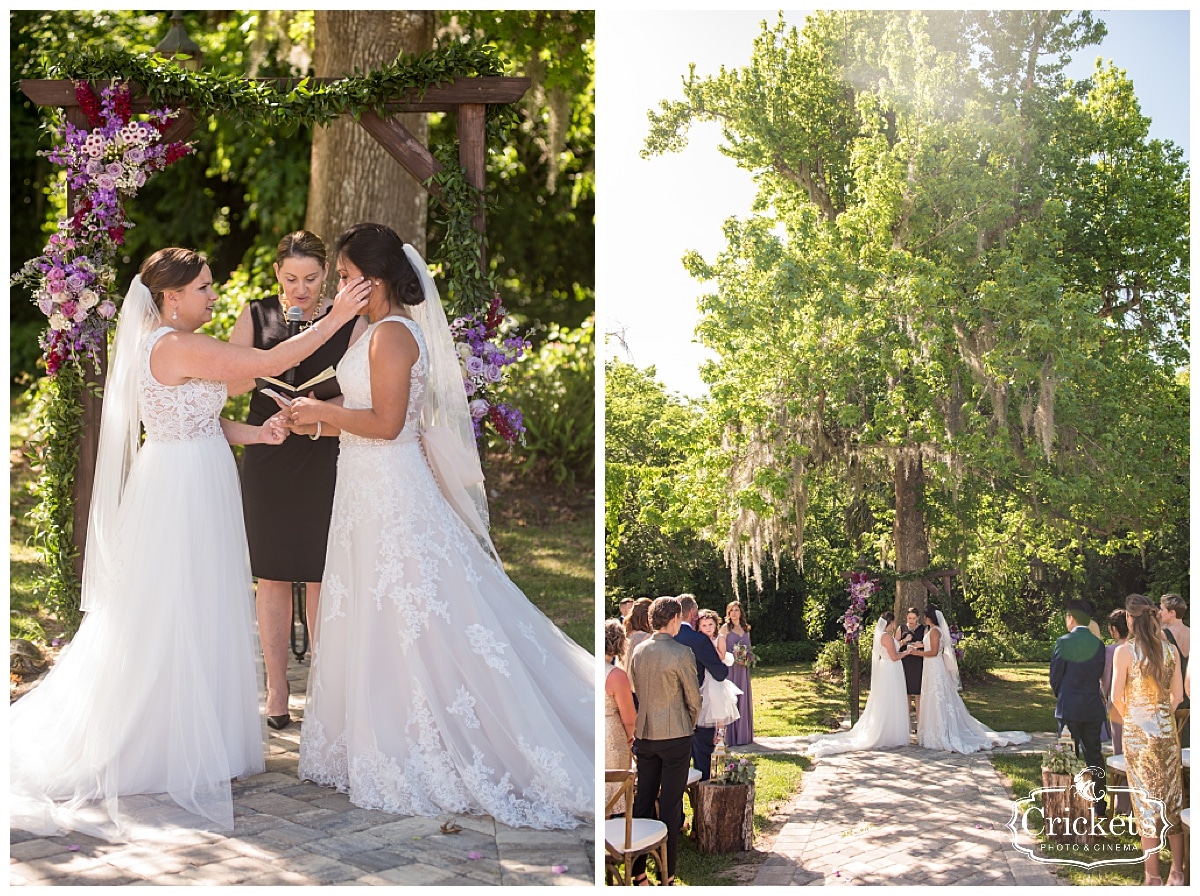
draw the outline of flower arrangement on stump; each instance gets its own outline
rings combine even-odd
[[[74,193],[72,206],[41,254],[25,263],[11,279],[12,286],[25,286],[48,323],[40,339],[47,376],[36,401],[36,418],[42,422],[36,438],[37,462],[41,470],[35,489],[39,502],[33,513],[34,539],[47,569],[37,585],[64,626],[73,630],[79,620],[79,584],[73,569],[74,486],[78,436],[82,422],[81,398],[87,386],[86,364],[90,360],[97,376],[102,373],[108,335],[117,313],[114,260],[131,224],[123,206],[149,178],[192,151],[185,142],[165,142],[162,136],[177,112],[158,108],[135,119],[128,85],[114,82],[97,97],[86,82],[75,84],[77,102],[87,118],[87,128],[63,123],[61,145],[39,154],[66,169],[66,185]]]
[[[450,327],[459,357],[476,438],[482,437],[484,421],[490,422],[500,436],[510,445],[522,438],[525,430],[520,410],[508,404],[495,400],[487,393],[503,380],[506,367],[519,361],[530,351],[531,345],[523,335],[503,335],[502,330],[506,315],[499,294],[495,294],[485,309],[454,319]]]

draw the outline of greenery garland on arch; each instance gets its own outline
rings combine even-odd
[[[87,381],[87,360],[98,369],[96,340],[104,340],[118,301],[112,259],[124,233],[107,226],[89,228],[78,213],[63,219],[42,255],[30,261],[12,280],[30,287],[34,301],[53,322],[43,339],[49,376],[40,384],[35,404],[37,428],[32,440],[42,469],[34,490],[39,502],[34,511],[35,541],[45,569],[36,584],[50,608],[71,634],[79,626],[80,583],[74,572],[74,485],[83,392],[96,387]],[[501,76],[504,69],[494,50],[467,39],[414,57],[401,57],[389,66],[326,83],[255,81],[189,72],[162,56],[97,50],[42,64],[47,78],[72,80],[93,132],[114,131],[132,121],[126,84],[136,83],[155,107],[185,106],[198,116],[217,115],[245,123],[267,121],[286,130],[303,122],[326,123],[344,113],[357,117],[368,110],[384,115],[386,104],[404,91],[423,91],[459,77]],[[437,259],[448,285],[447,307],[459,316],[454,323],[465,370],[470,371],[472,357],[483,363],[485,375],[463,377],[469,394],[499,381],[504,366],[515,363],[529,348],[522,337],[501,337],[499,325],[504,315],[493,277],[482,263],[487,242],[471,222],[486,205],[486,197],[468,181],[453,142],[433,150],[443,169],[431,179],[441,190],[434,214],[445,230]],[[478,397],[471,404],[477,432],[487,419],[510,444],[524,433],[519,410]],[[487,106],[486,139],[489,145],[504,139],[516,118],[509,106]],[[134,197],[140,184],[128,178],[121,184],[105,185],[107,205],[123,222],[122,202]],[[67,288],[68,273],[55,261],[64,254],[88,261]],[[85,188],[84,207],[94,210],[90,180],[73,175],[68,167],[71,188]],[[142,118],[159,128],[173,113],[159,107]],[[102,80],[113,81],[101,104],[86,83]],[[65,145],[43,154],[66,166]],[[170,162],[186,152],[182,144],[172,144]],[[68,136],[71,128],[61,121],[59,133]],[[74,300],[88,292],[86,308]],[[64,316],[63,299],[73,302]],[[75,141],[82,147],[88,134]],[[77,312],[86,322],[71,319]]]

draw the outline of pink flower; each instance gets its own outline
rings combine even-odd
[[[468,859],[473,860],[477,860],[482,858],[482,853],[477,851],[473,851],[468,853]]]
[[[112,319],[115,315],[117,310],[115,304],[109,300],[105,300],[96,306],[96,311],[99,316],[105,319]]]
[[[37,302],[39,309],[43,314],[48,315],[53,312],[55,303],[48,293],[41,293],[38,298]]]
[[[469,403],[469,407],[472,418],[477,421],[486,416],[490,407],[489,402],[484,399],[475,399]]]
[[[465,365],[468,374],[472,376],[478,376],[485,373],[485,365],[482,359],[476,356],[472,356],[466,360]]]
[[[485,367],[484,374],[485,378],[490,382],[495,383],[500,381],[502,377],[502,370],[497,364],[490,364]]]

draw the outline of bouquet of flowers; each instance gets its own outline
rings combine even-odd
[[[859,639],[862,630],[863,618],[867,610],[867,601],[870,596],[879,590],[878,580],[869,579],[865,573],[852,573],[848,590],[851,596],[850,604],[846,612],[839,619],[845,630],[845,643],[856,643]]]
[[[477,439],[481,436],[483,420],[489,421],[510,446],[525,433],[521,411],[507,404],[491,400],[481,394],[503,380],[505,367],[518,362],[531,348],[529,342],[521,335],[501,337],[500,328],[506,313],[498,294],[493,297],[486,310],[455,319],[450,326],[463,371],[464,384]]]
[[[735,663],[746,667],[752,667],[756,664],[758,660],[751,647],[744,643],[739,643],[734,647],[733,654]]]
[[[754,782],[756,771],[755,765],[750,759],[743,757],[739,759],[731,759],[720,768],[720,784],[750,784]]]
[[[1074,775],[1084,768],[1084,762],[1076,756],[1069,744],[1058,741],[1042,754],[1041,761],[1042,767],[1048,771],[1054,773]]]
[[[27,285],[38,308],[47,317],[49,326],[41,339],[48,374],[54,376],[67,360],[79,365],[86,356],[97,364],[117,308],[110,298],[116,276],[112,261],[131,224],[124,211],[123,198],[133,197],[151,174],[163,169],[192,151],[186,143],[162,143],[162,135],[176,113],[165,109],[150,111],[144,120],[133,120],[129,87],[117,83],[105,88],[99,100],[83,82],[76,84],[76,99],[88,118],[89,128],[77,127],[68,122],[63,124],[64,144],[39,154],[66,168],[68,186],[80,194],[73,214],[60,222],[42,254],[30,260],[11,278],[11,285]]]

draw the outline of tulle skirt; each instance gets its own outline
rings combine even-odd
[[[905,676],[900,662],[884,657],[874,659],[870,691],[865,708],[857,723],[848,731],[815,737],[809,745],[810,756],[819,757],[848,752],[871,750],[909,745],[909,720]]]
[[[707,674],[700,690],[702,701],[701,709],[696,723],[697,727],[723,727],[739,719],[738,697],[743,693],[731,680],[717,681]]]
[[[355,805],[402,814],[430,816],[447,812],[490,815],[510,827],[571,828],[594,815],[595,666],[593,657],[563,634],[513,584],[444,499],[416,441],[362,444],[343,437],[300,755],[300,777],[347,792]]]
[[[108,839],[154,839],[180,828],[232,830],[233,822],[230,779],[263,772],[266,730],[260,707],[258,650],[250,575],[235,463],[223,438],[146,443],[135,459],[120,510],[117,572],[46,679],[10,709],[10,813],[12,825],[44,835],[68,828]]]

